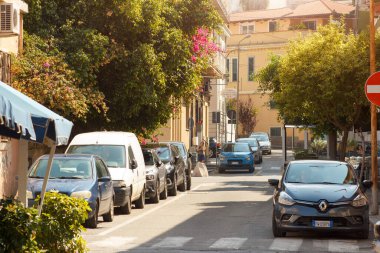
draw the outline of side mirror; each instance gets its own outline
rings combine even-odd
[[[111,181],[111,177],[107,176],[101,178],[99,178],[98,181],[101,182],[110,182]]]
[[[134,158],[131,162],[131,169],[133,170],[137,168],[137,162]]]
[[[268,183],[272,186],[277,188],[279,184],[279,179],[268,179]]]
[[[371,188],[373,184],[372,181],[368,180],[364,180],[362,183],[363,187],[366,189],[367,189]]]

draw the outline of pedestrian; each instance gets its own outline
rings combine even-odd
[[[203,138],[200,144],[197,148],[198,160],[198,162],[200,162],[204,163],[205,161],[206,146],[206,142]]]

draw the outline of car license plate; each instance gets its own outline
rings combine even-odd
[[[232,161],[231,164],[234,165],[239,165],[239,162],[237,161]]]
[[[329,228],[331,228],[333,224],[333,222],[331,221],[323,221],[313,220],[312,223],[313,227]]]

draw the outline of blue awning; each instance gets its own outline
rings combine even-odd
[[[72,122],[55,113],[37,102],[6,84],[0,81],[0,135],[18,139],[22,138],[28,140],[44,144],[45,138],[51,139],[55,145],[66,145],[68,142],[73,124]]]

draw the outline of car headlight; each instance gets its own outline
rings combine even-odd
[[[221,161],[225,160],[225,156],[221,155],[220,154],[219,158]]]
[[[27,190],[26,195],[27,199],[34,199],[33,194],[31,191]]]
[[[247,155],[246,160],[250,161],[248,160],[251,160],[251,158],[252,157],[248,156]]]
[[[146,180],[153,180],[154,178],[154,174],[147,174],[146,176]]]
[[[289,196],[286,192],[282,191],[280,194],[278,201],[281,204],[290,206],[296,203],[291,196]]]
[[[117,180],[113,181],[113,187],[118,187],[122,188],[126,187],[126,184],[124,180]]]
[[[356,198],[352,201],[351,205],[355,207],[359,207],[367,205],[368,202],[366,197],[362,194],[359,194],[359,195],[355,197]]]
[[[84,199],[89,199],[91,196],[92,195],[90,191],[79,191],[77,192],[73,192],[70,196],[75,198]]]

